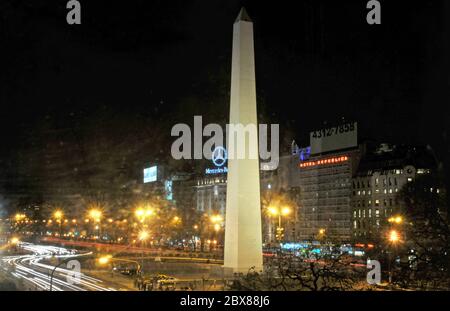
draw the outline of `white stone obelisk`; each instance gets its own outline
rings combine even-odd
[[[259,160],[258,156],[250,158],[248,151],[244,159],[228,159],[227,191],[225,233],[224,266],[225,273],[247,273],[253,266],[257,271],[261,271],[263,267],[262,250],[262,238],[260,193]],[[255,72],[253,30],[253,24],[246,11],[243,7],[234,23],[233,32],[233,41],[230,110],[230,124],[241,124],[245,126],[252,124],[258,127],[257,118]],[[252,144],[247,141],[245,144],[247,149]],[[254,144],[258,149],[258,143]],[[231,141],[230,136],[227,141]]]

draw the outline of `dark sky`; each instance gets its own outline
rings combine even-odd
[[[82,1],[82,25],[67,26],[65,1],[36,1],[2,0],[0,4],[0,42],[3,55],[0,60],[0,125],[2,144],[0,159],[4,173],[1,179],[16,178],[32,166],[37,173],[48,144],[58,140],[69,151],[75,143],[77,152],[90,152],[79,144],[98,144],[97,137],[115,143],[129,141],[128,149],[149,154],[149,161],[170,151],[170,128],[176,121],[190,122],[194,114],[203,114],[208,121],[221,121],[227,118],[230,81],[232,25],[241,6],[245,5],[254,22],[255,34],[258,105],[263,118],[280,123],[283,136],[292,131],[301,144],[306,144],[308,131],[321,127],[324,121],[335,122],[341,118],[358,121],[364,136],[382,141],[431,144],[443,161],[449,156],[449,38],[450,4],[445,1],[382,1],[382,25],[373,26],[366,23],[366,1],[334,1],[304,0],[292,1],[178,0]],[[70,134],[66,141],[57,134],[59,130]],[[144,126],[150,137],[142,136]],[[24,178],[34,178],[29,171]]]

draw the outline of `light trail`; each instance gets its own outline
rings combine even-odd
[[[0,264],[5,271],[9,271],[13,277],[29,282],[27,284],[31,285],[37,290],[50,290],[51,273],[55,268],[55,266],[43,263],[40,261],[53,258],[59,258],[64,260],[69,259],[77,260],[75,259],[91,255],[91,253],[81,254],[76,251],[61,247],[42,245],[38,245],[30,243],[20,242],[17,246],[31,254],[10,256],[1,258]],[[52,290],[57,291],[115,291],[115,289],[104,285],[102,280],[81,273],[74,278],[74,271],[59,266],[55,271],[52,283]]]

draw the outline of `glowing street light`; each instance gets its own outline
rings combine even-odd
[[[104,265],[108,264],[111,260],[112,259],[112,255],[105,255],[107,256],[103,256],[99,258],[98,257],[98,262],[100,265]]]
[[[324,236],[326,232],[326,230],[322,228],[320,229],[319,230],[319,234],[320,236]]]
[[[395,230],[391,230],[389,233],[389,241],[393,244],[397,244],[395,243],[399,242],[400,238],[398,232]]]
[[[26,218],[26,215],[25,214],[17,213],[15,216],[15,220],[17,221],[21,221]]]
[[[403,222],[403,218],[400,216],[396,216],[394,217],[390,217],[388,220],[389,223],[401,224]]]
[[[101,210],[94,208],[90,210],[88,214],[90,218],[96,222],[100,222],[101,217],[102,219],[103,214]]]
[[[19,238],[15,237],[11,238],[10,242],[12,245],[16,245],[20,242]]]
[[[222,216],[220,215],[214,215],[210,217],[210,221],[214,224],[217,224],[222,222],[223,220]]]
[[[53,214],[53,216],[55,219],[60,221],[63,217],[64,215],[62,211],[60,210],[56,210]]]
[[[291,213],[291,209],[290,208],[285,206],[286,207],[269,206],[267,210],[268,214],[273,217],[278,217],[277,238],[281,241],[283,234],[284,229],[282,227],[282,216],[286,217],[287,216]]]
[[[154,209],[150,208],[152,207],[147,207],[145,208],[139,208],[135,210],[135,216],[141,221],[139,222],[144,222],[146,218],[153,216],[155,213]]]
[[[277,216],[279,213],[277,208],[275,207],[270,207],[269,206],[268,211],[271,216]]]
[[[148,239],[150,236],[149,232],[145,230],[144,230],[140,232],[139,231],[138,238],[140,241],[144,241]]]

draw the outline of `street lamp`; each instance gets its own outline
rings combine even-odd
[[[388,234],[388,241],[390,242],[391,246],[391,251],[389,251],[388,256],[388,266],[389,280],[389,284],[393,283],[392,282],[392,270],[391,263],[392,259],[391,257],[391,253],[395,248],[396,244],[400,242],[400,237],[399,233],[395,230],[391,230]]]
[[[88,216],[93,220],[95,227],[95,228],[97,231],[97,236],[100,237],[100,225],[94,223],[98,223],[100,222],[102,217],[103,217],[103,213],[100,209],[94,208],[93,208],[88,211]]]
[[[19,244],[20,240],[18,239],[20,238],[15,237],[11,238],[10,243],[10,244],[15,245]]]
[[[143,242],[149,238],[150,236],[149,232],[145,230],[141,230],[143,231],[139,232],[138,237],[139,240]]]
[[[282,207],[270,206],[268,209],[268,214],[273,217],[278,217],[277,237],[278,240],[281,241],[283,236],[283,232],[284,230],[282,227],[282,217],[286,217],[291,213],[291,209],[288,207]]]
[[[390,217],[388,220],[389,223],[397,224],[401,224],[403,222],[403,218],[400,216],[393,216],[395,217]]]
[[[139,220],[139,222],[143,223],[147,220],[146,219],[155,215],[155,211],[152,207],[148,206],[144,207],[141,207],[135,210],[134,215],[135,213],[135,217]]]
[[[59,226],[59,238],[61,238],[62,234],[62,219],[64,215],[64,213],[60,210],[56,210],[53,214],[53,216],[58,224]]]

